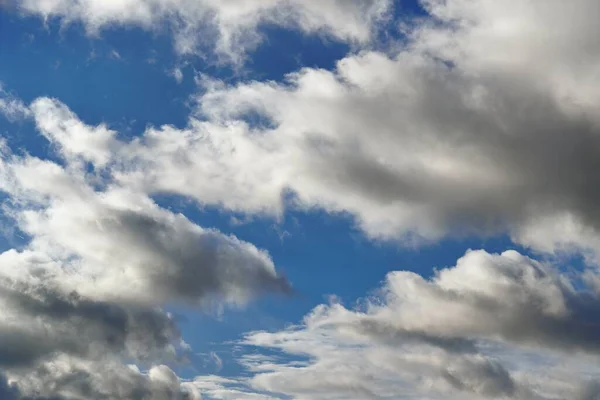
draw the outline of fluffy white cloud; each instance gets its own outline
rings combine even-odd
[[[600,314],[600,299],[582,288],[576,290],[553,268],[512,251],[492,255],[483,251],[470,251],[452,267],[441,270],[429,281],[411,272],[391,272],[381,290],[353,310],[338,303],[319,306],[306,316],[302,324],[277,332],[253,332],[243,342],[259,352],[265,348],[280,351],[275,355],[258,356],[254,351],[241,360],[254,375],[251,381],[254,388],[300,399],[470,399],[493,398],[516,399],[590,399],[597,395],[598,327],[594,322]]]
[[[65,23],[82,22],[90,33],[94,34],[111,25],[133,25],[155,30],[162,27],[173,31],[176,48],[180,53],[192,53],[215,44],[217,54],[224,57],[229,61],[240,62],[244,57],[244,52],[256,46],[261,40],[260,25],[271,24],[296,29],[309,34],[325,34],[338,40],[365,44],[371,40],[379,22],[383,21],[391,8],[391,0],[336,0],[314,1],[292,0],[192,0],[175,1],[163,0],[84,0],[18,0],[14,2],[19,11],[47,18],[58,17]]]
[[[285,196],[292,192],[294,205],[301,208],[320,207],[332,212],[351,212],[365,231],[373,237],[434,239],[450,233],[457,234],[509,232],[516,240],[547,250],[575,243],[585,246],[597,245],[595,174],[598,143],[597,126],[592,113],[573,114],[574,103],[561,103],[551,87],[543,93],[533,87],[538,82],[503,81],[490,77],[472,76],[470,71],[448,65],[422,53],[406,50],[392,58],[376,52],[341,59],[336,72],[306,69],[290,76],[287,84],[252,82],[229,87],[213,81],[204,81],[206,91],[199,99],[201,119],[192,118],[184,131],[169,126],[149,129],[144,135],[123,147],[121,170],[114,169],[118,181],[151,192],[171,192],[190,196],[203,203],[218,204],[236,211],[282,213]]]

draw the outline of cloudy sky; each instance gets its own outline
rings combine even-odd
[[[600,23],[600,2],[591,0],[0,0],[0,400],[360,400],[367,399],[422,400],[600,400]]]

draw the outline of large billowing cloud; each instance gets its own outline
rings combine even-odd
[[[410,41],[396,53],[363,52],[340,60],[335,71],[306,68],[288,76],[287,82],[248,82],[230,85],[204,77],[197,110],[186,128],[152,127],[131,142],[120,142],[104,127],[96,127],[95,140],[72,141],[78,123],[62,127],[58,121],[78,121],[62,104],[41,99],[31,107],[41,129],[66,151],[98,164],[111,163],[110,170],[120,184],[147,193],[169,192],[189,196],[205,204],[216,204],[231,210],[279,215],[290,200],[299,208],[319,207],[332,212],[347,212],[355,216],[359,225],[372,237],[434,240],[445,235],[509,233],[516,241],[549,251],[575,244],[588,250],[598,247],[598,180],[594,171],[598,168],[599,128],[595,108],[600,102],[593,67],[600,54],[597,26],[590,10],[596,2],[582,0],[569,3],[566,11],[562,2],[519,2],[505,7],[481,0],[471,7],[460,1],[427,1],[434,22],[418,23],[407,31]]]
[[[407,33],[410,41],[394,54],[366,52],[340,60],[335,71],[305,68],[288,76],[287,82],[248,82],[230,86],[208,78],[202,79],[203,91],[197,98],[198,108],[186,128],[152,127],[131,142],[118,141],[115,133],[103,126],[81,130],[85,125],[60,102],[41,98],[30,107],[42,132],[70,157],[79,157],[109,171],[121,185],[146,193],[170,192],[190,196],[200,202],[242,212],[280,214],[290,197],[297,207],[320,207],[332,212],[349,212],[371,237],[433,240],[447,234],[510,234],[516,241],[548,251],[574,244],[590,250],[598,246],[598,182],[594,171],[598,168],[599,122],[594,111],[599,102],[593,67],[600,56],[597,27],[589,9],[596,3],[582,0],[571,2],[566,10],[561,2],[518,4],[504,8],[482,0],[470,8],[464,1],[426,1],[433,22],[416,23]],[[552,39],[559,31],[562,40]],[[490,47],[504,50],[489,52]]]
[[[256,332],[248,335],[243,342],[257,349],[278,349],[281,353],[250,354],[241,361],[254,375],[250,381],[254,388],[302,399],[473,399],[492,398],[517,399],[590,399],[597,395],[598,327],[595,322],[600,316],[600,298],[584,288],[575,289],[568,278],[550,266],[533,260],[514,251],[492,254],[482,251],[469,251],[452,267],[440,270],[429,281],[411,272],[398,271],[390,273],[383,287],[354,310],[337,303],[319,306],[306,316],[302,324],[277,332]]]
[[[273,25],[293,28],[309,34],[323,34],[345,42],[365,44],[372,40],[378,23],[384,21],[391,8],[391,0],[328,0],[324,1],[280,0],[188,0],[180,1],[156,0],[84,0],[16,0],[12,2],[19,11],[47,18],[60,18],[64,23],[82,22],[90,33],[94,34],[105,28],[115,25],[124,26],[137,26],[150,30],[168,29],[173,31],[177,50],[181,53],[190,53],[215,46],[217,54],[229,61],[239,62],[243,59],[245,51],[257,45],[261,40],[260,25]]]

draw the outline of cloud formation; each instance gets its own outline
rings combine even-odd
[[[459,0],[424,2],[432,18],[407,28],[408,43],[392,54],[366,51],[340,60],[335,71],[306,68],[289,75],[286,82],[246,82],[230,85],[203,76],[201,95],[196,96],[198,107],[183,130],[171,126],[149,127],[143,134],[129,142],[119,140],[116,133],[105,126],[89,127],[59,101],[42,98],[32,104],[31,111],[42,133],[66,155],[106,169],[120,185],[148,194],[174,193],[239,212],[281,215],[289,205],[302,209],[318,207],[334,213],[349,212],[369,237],[430,242],[446,235],[494,235],[507,232],[515,241],[547,252],[575,247],[592,251],[599,245],[596,180],[598,137],[594,73],[586,70],[600,54],[594,44],[598,32],[589,10],[594,2],[579,0],[565,8],[559,1],[542,6],[535,1],[501,8],[483,0],[471,8]],[[490,55],[489,48],[506,49]],[[571,18],[557,21],[566,12]],[[559,31],[562,40],[552,40]]]
[[[4,345],[0,351],[0,368],[16,386],[14,397],[26,399],[198,399],[198,391],[180,380],[163,362],[180,363],[188,349],[172,316],[160,308],[166,304],[183,304],[201,308],[227,305],[242,306],[255,296],[267,293],[290,293],[290,284],[277,273],[269,255],[251,244],[211,229],[204,229],[183,216],[161,208],[147,195],[116,184],[105,169],[111,159],[108,147],[116,143],[112,131],[103,126],[93,128],[79,122],[67,108],[51,99],[38,99],[29,108],[39,130],[54,146],[53,160],[15,154],[4,143],[0,163],[0,190],[4,193],[3,212],[25,238],[23,246],[0,253],[0,339]],[[126,361],[149,367],[147,374],[123,365]],[[11,391],[13,387],[7,384],[2,390]]]
[[[243,343],[260,352],[264,349],[279,350],[281,354],[247,355],[242,362],[254,375],[251,380],[253,387],[298,399],[474,399],[491,398],[514,399],[546,399],[593,398],[598,383],[583,377],[597,375],[597,326],[594,322],[600,315],[600,299],[583,288],[575,291],[567,278],[550,266],[533,260],[514,251],[492,254],[481,250],[467,252],[454,266],[440,270],[429,281],[411,272],[397,271],[389,274],[383,288],[352,310],[338,303],[320,305],[306,316],[302,324],[277,332],[256,332],[248,334]]]
[[[168,126],[148,128],[142,135],[126,143],[105,126],[89,127],[57,100],[37,99],[30,109],[41,131],[70,158],[77,157],[106,169],[121,185],[147,194],[174,193],[239,212],[281,215],[290,202],[297,208],[319,207],[334,213],[349,212],[369,237],[430,242],[446,235],[494,235],[507,232],[515,241],[547,252],[571,247],[592,251],[600,243],[595,171],[598,167],[598,121],[593,111],[596,104],[594,74],[583,69],[600,55],[593,42],[598,35],[589,11],[594,2],[579,0],[565,8],[557,1],[543,7],[536,2],[505,8],[482,1],[469,8],[463,0],[424,2],[432,17],[407,29],[408,44],[389,54],[366,51],[340,60],[335,71],[306,68],[289,75],[286,82],[246,82],[230,85],[203,76],[202,93],[196,98],[198,107],[184,130]],[[488,48],[507,48],[501,54],[489,55]],[[557,16],[567,13],[572,17],[558,22]],[[561,31],[562,40],[550,40],[556,32]],[[523,21],[534,19],[536,23],[525,26]]]

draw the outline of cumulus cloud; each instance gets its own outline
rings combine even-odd
[[[197,97],[198,108],[186,128],[152,127],[130,142],[122,142],[107,126],[88,127],[59,101],[38,98],[30,108],[41,131],[66,154],[107,168],[119,184],[146,193],[176,193],[235,211],[281,215],[290,201],[298,208],[320,207],[330,212],[349,212],[368,235],[377,238],[430,241],[449,234],[455,235],[508,233],[518,242],[546,251],[563,250],[574,246],[591,251],[600,244],[596,183],[598,128],[593,72],[581,68],[593,64],[599,50],[594,46],[596,23],[590,19],[590,1],[579,0],[568,5],[569,19],[557,21],[556,16],[567,12],[559,1],[538,7],[536,2],[502,8],[482,1],[472,8],[457,0],[424,2],[432,18],[408,29],[408,44],[393,54],[366,52],[340,60],[335,71],[306,68],[289,75],[286,82],[245,82],[232,85],[202,77],[202,94]],[[506,48],[500,55],[489,55],[488,48]],[[547,40],[558,31],[564,39]],[[523,22],[532,19],[537,23],[525,26]]]
[[[249,354],[241,360],[253,374],[252,387],[299,399],[455,399],[503,398],[508,399],[546,399],[591,398],[597,393],[597,384],[592,380],[586,382],[584,375],[594,376],[598,357],[596,320],[600,313],[598,297],[591,297],[585,288],[573,289],[566,278],[553,268],[512,251],[496,254],[471,250],[452,267],[441,270],[428,281],[413,273],[400,271],[390,273],[383,287],[373,296],[366,299],[359,308],[349,309],[338,303],[319,306],[306,316],[302,324],[277,332],[253,332],[243,342],[259,352],[263,349],[279,350],[281,354],[260,356]],[[577,351],[595,356],[577,355]]]
[[[91,35],[113,25],[126,26],[132,25],[154,30],[160,27],[173,31],[176,49],[181,53],[193,53],[214,45],[217,53],[228,61],[238,62],[243,60],[245,51],[254,48],[261,40],[260,26],[268,24],[277,25],[298,30],[308,34],[323,34],[345,42],[366,44],[371,40],[379,22],[383,21],[391,9],[391,0],[352,0],[348,1],[330,0],[319,2],[296,0],[236,0],[232,1],[206,0],[188,0],[175,2],[162,0],[92,1],[61,0],[55,1],[30,0],[15,0],[15,7],[23,13],[38,15],[44,18],[59,18],[65,23],[82,22]]]
[[[149,192],[174,192],[239,212],[281,214],[290,198],[297,208],[319,207],[332,212],[349,212],[370,237],[433,240],[445,235],[509,233],[516,241],[547,251],[577,246],[594,249],[599,243],[598,197],[595,171],[598,167],[598,118],[593,111],[598,104],[595,72],[584,69],[600,56],[595,21],[589,11],[596,3],[584,0],[568,3],[568,14],[573,18],[556,19],[567,11],[562,2],[517,2],[507,7],[480,0],[472,9],[459,0],[425,2],[433,18],[408,29],[408,44],[395,53],[365,52],[339,60],[335,71],[306,68],[289,75],[286,82],[246,82],[230,85],[203,77],[202,94],[197,97],[198,109],[184,130],[168,126],[150,128],[139,138],[123,144],[117,158],[120,166],[112,170],[118,182]],[[504,50],[489,52],[490,47]]]
[[[160,307],[176,303],[200,307],[242,306],[255,296],[264,293],[290,293],[290,284],[277,273],[269,255],[251,244],[211,229],[204,229],[180,214],[175,214],[160,207],[146,194],[115,184],[108,171],[117,142],[113,131],[104,126],[90,127],[80,122],[67,107],[51,99],[38,99],[27,109],[34,118],[39,131],[53,144],[56,160],[52,161],[24,155],[15,155],[4,145],[0,162],[0,190],[4,193],[3,213],[26,238],[24,246],[0,253],[0,322],[0,339],[4,345],[0,351],[0,366],[22,394],[15,393],[16,398],[81,399],[91,398],[124,399],[196,399],[199,395],[194,387],[187,388],[166,366],[157,366],[157,362],[178,362],[188,349],[173,318]],[[147,374],[124,367],[124,360],[150,366]]]

